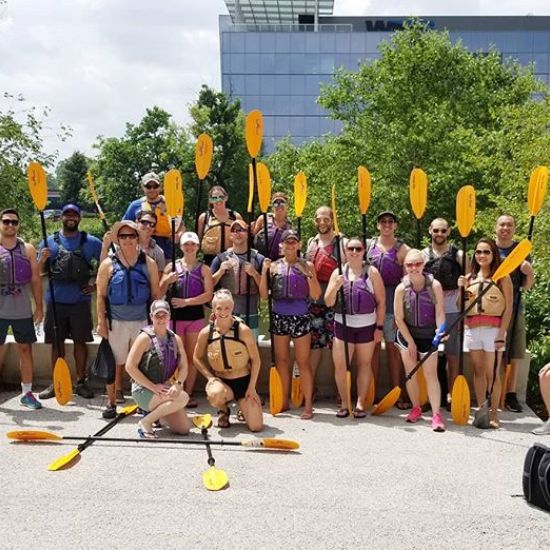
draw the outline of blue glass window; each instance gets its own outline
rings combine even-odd
[[[260,74],[260,54],[256,53],[246,53],[245,56],[245,65],[246,73],[251,74]]]
[[[329,33],[325,32],[321,34],[322,38],[320,44],[320,53],[333,53],[335,50],[335,33]]]
[[[286,116],[276,116],[275,119],[275,131],[274,135],[280,137],[286,136],[290,134],[290,117]]]
[[[320,40],[323,33],[305,33],[305,53],[316,53],[320,51]]]
[[[245,35],[245,44],[246,52],[260,52],[260,36],[258,33],[248,32]]]
[[[290,33],[278,32],[275,35],[275,45],[277,53],[288,53],[291,51],[290,42]]]
[[[290,61],[288,53],[283,54],[275,54],[275,65],[274,72],[277,74],[290,74]]]
[[[294,32],[296,33],[290,33],[290,51],[297,53],[305,52],[305,33]]]
[[[293,53],[289,55],[290,65],[290,74],[302,74],[306,71],[305,54],[301,53]]]
[[[306,117],[304,120],[305,125],[304,134],[306,138],[315,137],[319,135],[319,117]]]
[[[536,65],[535,69],[537,73],[547,73],[549,69],[548,65],[549,57],[547,53],[534,53],[534,61]]]
[[[272,75],[262,75],[260,78],[260,93],[262,94],[273,95],[275,87],[275,77]]]
[[[245,55],[241,53],[234,53],[230,55],[231,59],[231,66],[230,71],[233,73],[245,73]]]
[[[304,117],[298,116],[294,116],[290,118],[290,132],[293,137],[300,136],[305,136],[305,128]]]
[[[320,54],[312,54],[310,53],[305,55],[304,63],[305,67],[305,73],[312,75],[317,74],[321,72],[320,61]]]
[[[303,95],[305,92],[305,79],[304,75],[291,75],[290,78],[290,94],[295,95]]]
[[[244,33],[233,32],[227,34],[230,34],[230,47],[232,52],[245,52],[245,38]]]
[[[533,35],[534,42],[533,45],[533,52],[548,52],[549,47],[549,33],[545,32],[539,32],[534,32]]]
[[[351,33],[350,40],[350,48],[351,52],[358,53],[362,53],[366,52],[366,33],[356,33]]]
[[[260,74],[273,74],[275,71],[275,57],[276,57],[274,53],[263,53],[260,57]]]
[[[271,53],[275,51],[275,33],[266,32],[260,34],[260,53]]]
[[[260,95],[260,77],[257,75],[245,75],[245,90],[247,95]]]
[[[299,95],[295,95],[290,97],[290,107],[289,111],[290,115],[297,116],[297,115],[302,116],[304,113],[304,96]]]
[[[305,75],[305,93],[309,95],[318,95],[319,91],[319,80],[320,80],[318,75]]]
[[[335,33],[335,47],[334,51],[337,53],[350,53],[350,33]]]

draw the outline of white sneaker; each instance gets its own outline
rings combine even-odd
[[[550,419],[548,419],[548,420],[538,427],[533,430],[532,431],[533,434],[538,435],[550,435]]]

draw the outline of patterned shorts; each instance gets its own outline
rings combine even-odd
[[[311,316],[311,330],[312,334],[311,345],[311,349],[332,349],[332,344],[334,333],[334,310],[325,305],[312,303],[309,307],[309,311]]]
[[[272,330],[274,335],[285,336],[290,336],[293,338],[299,338],[311,332],[311,320],[309,314],[301,315],[284,315],[273,313],[272,322]]]

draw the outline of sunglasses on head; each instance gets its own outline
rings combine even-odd
[[[420,267],[425,263],[422,261],[417,261],[415,262],[409,262],[405,263],[405,266],[408,268],[415,268]]]
[[[481,250],[475,250],[475,255],[491,255],[493,251],[484,249],[483,250],[479,249]]]
[[[226,200],[226,197],[224,196],[211,196],[209,200],[213,203],[218,202],[222,202]]]
[[[19,220],[15,219],[2,219],[3,226],[4,225],[6,226],[10,225],[15,226],[15,227],[19,225]]]
[[[118,239],[126,240],[127,239],[137,239],[138,235],[135,233],[119,233],[118,235]]]
[[[443,234],[447,233],[448,230],[446,229],[442,229],[432,228],[432,233],[437,234]]]
[[[155,228],[156,226],[156,222],[144,220],[140,220],[139,222],[140,224],[151,228]]]
[[[352,252],[361,252],[363,251],[363,247],[361,246],[355,246],[351,245],[346,247],[346,250]]]
[[[147,189],[157,189],[161,186],[160,185],[159,183],[151,182],[146,184],[143,186]]]
[[[277,199],[273,201],[272,204],[275,207],[280,207],[286,205],[286,201],[282,199]]]

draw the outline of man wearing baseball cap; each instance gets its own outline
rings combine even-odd
[[[61,218],[62,228],[47,237],[47,243],[41,242],[39,246],[43,253],[42,258],[44,262],[48,261],[52,275],[57,314],[56,324],[59,342],[54,341],[52,297],[49,290],[46,295],[46,311],[44,327],[46,343],[52,344],[52,365],[60,357],[65,357],[65,339],[70,338],[74,343],[74,356],[77,373],[76,393],[85,398],[92,398],[93,394],[86,382],[87,342],[93,342],[91,306],[91,294],[95,291],[94,268],[100,259],[102,244],[98,238],[79,230],[81,215],[80,206],[73,204],[63,205]],[[40,399],[48,399],[54,396],[53,383],[39,394]]]
[[[167,260],[172,259],[171,232],[171,225],[170,218],[167,213],[166,201],[163,195],[161,194],[162,186],[161,180],[159,175],[152,171],[141,177],[141,186],[144,196],[132,201],[128,207],[123,217],[124,220],[128,220],[135,221],[140,210],[154,212],[157,218],[155,230],[153,234],[156,242],[162,249]]]
[[[261,270],[264,256],[255,249],[249,249],[248,234],[248,225],[242,219],[237,219],[230,225],[230,237],[233,245],[227,250],[217,255],[211,265],[213,276],[214,284],[231,291],[234,301],[234,314],[243,319],[253,331],[257,340],[259,321],[258,311],[259,305],[259,286],[261,279]]]

